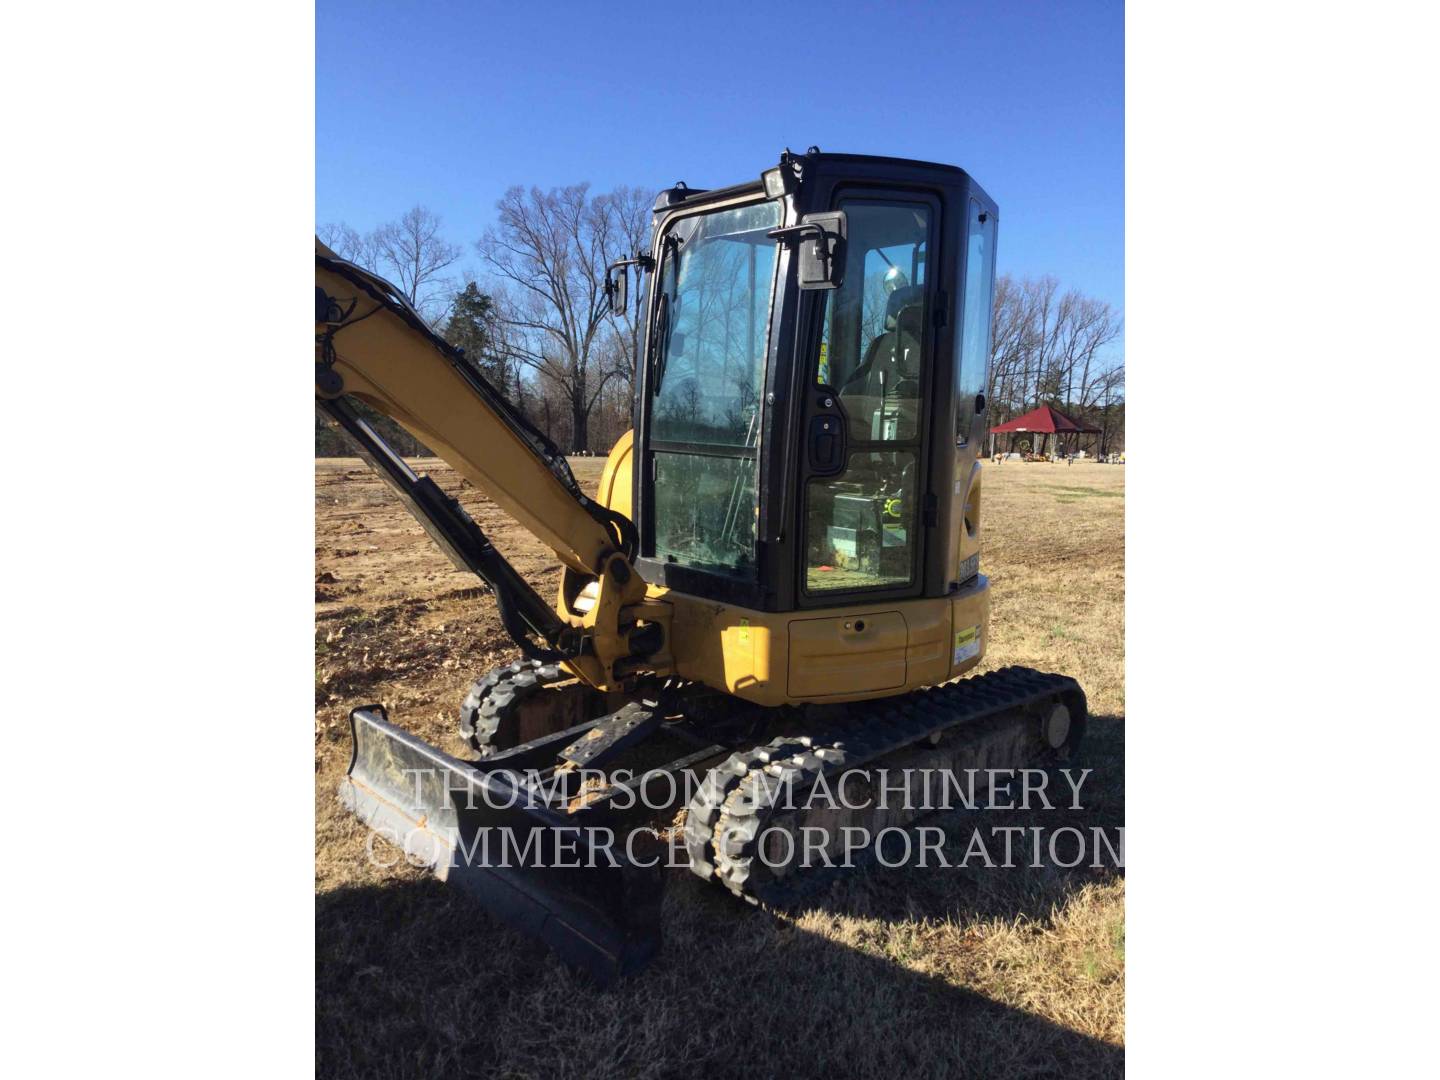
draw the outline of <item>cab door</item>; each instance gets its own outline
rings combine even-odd
[[[651,345],[642,390],[638,492],[641,556],[637,566],[646,580],[695,595],[754,605],[762,592],[758,578],[757,523],[765,488],[758,481],[763,388],[769,351],[771,300],[775,286],[778,245],[768,232],[782,224],[782,207],[778,202],[753,200],[680,214],[663,226],[652,296]]]
[[[834,206],[847,215],[846,269],[842,286],[823,294],[808,370],[804,375],[798,510],[800,543],[797,606],[831,606],[919,595],[922,585],[927,523],[933,523],[934,510],[923,505],[929,495],[927,450],[932,408],[935,289],[941,202],[935,197],[915,192],[866,192],[841,193]]]

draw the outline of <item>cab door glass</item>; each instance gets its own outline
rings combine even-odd
[[[995,233],[994,214],[984,211],[976,200],[971,199],[969,207],[968,233],[962,331],[957,343],[956,366],[956,442],[961,445],[968,441],[976,411],[977,397],[986,391],[991,343]]]
[[[781,223],[781,204],[772,201],[682,218],[671,227],[663,240],[649,385],[652,396],[649,433],[653,490],[653,553],[657,558],[732,577],[754,577],[758,500],[756,482],[760,411],[776,260],[776,242],[766,234]]]
[[[931,208],[925,203],[850,200],[840,202],[848,218],[847,266],[843,286],[827,294],[814,380],[835,390],[847,418],[849,454],[844,472],[808,482],[805,497],[806,559],[805,588],[809,593],[861,589],[893,589],[914,583],[916,570],[918,477],[924,386],[928,380],[926,267],[931,235]]]

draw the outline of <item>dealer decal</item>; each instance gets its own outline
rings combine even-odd
[[[954,649],[952,666],[957,665],[979,654],[981,645],[980,629],[978,625],[956,632],[954,636]]]

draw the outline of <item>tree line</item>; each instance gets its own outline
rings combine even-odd
[[[988,395],[990,422],[994,427],[1042,405],[1051,405],[1083,425],[1100,429],[1101,435],[1092,445],[1102,453],[1124,449],[1124,362],[1114,349],[1124,330],[1121,315],[1110,303],[1070,289],[1063,291],[1054,276],[1018,279],[1001,274],[995,286]]]
[[[605,452],[630,425],[640,337],[641,289],[631,289],[629,310],[611,319],[603,285],[608,264],[648,248],[652,194],[632,186],[594,195],[584,183],[550,189],[511,187],[498,203],[496,221],[467,250],[444,236],[442,218],[420,205],[363,235],[342,222],[321,226],[317,235],[336,253],[391,280],[443,338],[455,345],[552,440],[571,451]],[[1106,450],[1124,447],[1124,365],[1113,349],[1122,332],[1121,314],[1109,303],[1062,287],[1054,277],[1016,279],[1004,274],[996,280],[989,390],[991,424],[999,424],[1041,404],[1050,404],[1088,426],[1103,428]],[[370,416],[402,455],[427,454],[426,448],[391,420]],[[350,454],[343,437],[316,419],[316,456]]]

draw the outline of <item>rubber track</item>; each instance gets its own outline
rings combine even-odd
[[[467,739],[471,747],[483,756],[501,748],[494,745],[493,741],[504,723],[526,700],[545,687],[573,677],[557,664],[523,659],[495,669],[473,683],[460,708],[459,727],[461,736]]]
[[[784,737],[733,755],[709,772],[688,806],[684,839],[693,872],[705,879],[716,879],[732,893],[752,903],[779,901],[766,887],[775,881],[761,882],[751,872],[759,841],[781,793],[791,790],[808,791],[823,773],[828,780],[849,769],[868,767],[886,755],[961,724],[970,724],[1050,700],[1065,698],[1076,721],[1083,726],[1086,705],[1083,691],[1073,678],[1014,667],[897,697],[854,704],[846,720],[798,737]]]

